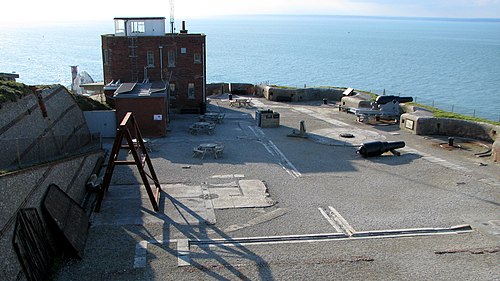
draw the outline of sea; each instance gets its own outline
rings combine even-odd
[[[207,34],[207,83],[228,82],[263,83],[299,87],[327,86],[350,87],[371,92],[413,97],[417,102],[435,106],[444,110],[456,112],[500,122],[500,19],[448,19],[335,16],[310,16],[261,15],[257,16],[231,16],[186,20],[186,28],[190,32]],[[28,84],[71,84],[71,65],[78,65],[80,71],[86,71],[97,81],[103,81],[101,45],[101,35],[115,32],[111,15],[109,21],[10,26],[0,29],[0,72],[14,72],[20,75],[18,81]],[[180,18],[175,26],[180,29]]]

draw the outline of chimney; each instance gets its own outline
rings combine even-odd
[[[189,33],[188,32],[188,30],[186,30],[185,25],[185,21],[182,21],[182,30],[181,28],[180,33],[185,34]]]

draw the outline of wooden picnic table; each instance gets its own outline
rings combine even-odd
[[[222,154],[224,147],[222,144],[212,143],[202,143],[197,147],[193,148],[193,157],[201,156],[202,160],[207,152],[208,153],[213,154],[214,158],[218,160],[218,156],[222,156]]]
[[[241,107],[243,106],[247,107],[251,106],[251,99],[249,98],[237,98],[235,99],[230,101],[230,106],[233,106],[238,105],[236,106]]]
[[[204,133],[205,132],[210,135],[212,134],[215,127],[215,124],[211,122],[207,122],[199,121],[201,122],[196,122],[192,124],[189,128],[189,132],[192,134]]]
[[[212,112],[208,112],[203,115],[200,115],[199,119],[201,120],[199,121],[210,121],[216,123],[221,123],[225,116],[225,114],[218,113]]]

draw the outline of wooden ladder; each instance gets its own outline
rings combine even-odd
[[[156,174],[153,167],[141,134],[132,112],[127,112],[120,124],[118,128],[105,173],[102,186],[97,198],[95,209],[96,212],[99,212],[105,194],[108,190],[115,166],[118,165],[136,165],[140,174],[142,180],[145,187],[154,210],[159,211],[159,203],[161,188]],[[118,160],[120,150],[126,150],[130,150],[134,160]],[[152,190],[146,173],[144,167],[147,163],[148,169],[149,167],[150,176],[156,187],[154,191]],[[130,129],[135,133],[136,143],[134,143]],[[124,137],[127,141],[127,145],[122,145]]]

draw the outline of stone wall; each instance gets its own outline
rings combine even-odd
[[[418,135],[433,135],[454,136],[470,138],[481,140],[494,143],[492,148],[493,158],[494,161],[500,161],[500,126],[479,122],[448,118],[438,118],[418,113],[421,111],[416,111],[411,113],[406,113],[401,116],[400,123],[400,127],[402,130],[406,130]]]
[[[217,95],[227,93],[231,93],[237,95],[254,95],[255,91],[255,88],[253,84],[247,83],[209,83],[211,84],[207,84],[206,91],[207,96],[213,95]]]
[[[82,112],[69,92],[62,86],[57,86],[52,88],[41,91],[37,97],[35,93],[24,97],[15,102],[4,104],[0,110],[0,145],[2,149],[2,156],[0,160],[0,169],[9,169],[13,167],[26,166],[32,164],[51,160],[54,155],[69,155],[90,143],[91,136]]]
[[[325,99],[333,101],[340,101],[340,100],[345,89],[343,88],[283,88],[264,85],[257,85],[255,88],[255,92],[257,96],[262,96],[269,100],[276,101],[285,101],[294,102],[305,101],[320,100]]]
[[[57,185],[77,202],[81,203],[86,195],[85,184],[92,172],[97,162],[98,158],[102,156],[104,152],[100,151],[78,156],[59,161],[22,170],[0,176],[0,214],[0,258],[2,261],[2,267],[0,270],[0,280],[16,280],[18,276],[23,276],[22,269],[12,245],[12,241],[17,213],[20,208],[37,208],[40,216],[42,216],[41,207],[42,201],[49,185],[53,183]]]

